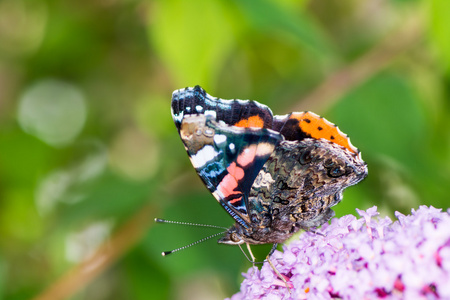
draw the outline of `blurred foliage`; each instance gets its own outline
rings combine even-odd
[[[233,222],[201,184],[187,158],[170,116],[171,93],[174,89],[199,84],[211,94],[225,98],[255,99],[270,106],[276,114],[285,114],[336,71],[347,69],[387,37],[400,44],[404,37],[392,35],[410,19],[417,19],[420,26],[415,43],[410,43],[380,71],[359,80],[343,93],[337,84],[328,93],[339,95],[338,99],[322,98],[316,107],[327,107],[318,111],[349,134],[369,165],[369,178],[345,192],[343,201],[335,209],[339,216],[376,205],[389,216],[396,210],[406,213],[423,204],[445,209],[449,208],[450,140],[449,128],[450,98],[450,36],[448,32],[450,2],[446,0],[311,1],[301,0],[219,0],[215,1],[171,0],[150,1],[131,0],[55,1],[1,0],[0,5],[0,299],[32,299],[95,252],[99,245],[120,249],[111,237],[143,209],[150,210],[152,216],[144,226],[145,235],[133,240],[112,264],[80,289],[68,293],[69,299],[222,299],[238,291],[242,271],[250,266],[238,248],[219,245],[211,241],[165,258],[160,257],[160,252],[185,245],[217,231],[170,225],[154,225],[152,219],[157,216],[175,220],[229,226]],[[262,260],[269,249],[262,245],[254,250]]]

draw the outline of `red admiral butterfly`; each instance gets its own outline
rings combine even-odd
[[[321,225],[335,215],[331,208],[342,200],[342,191],[347,187],[358,183],[367,176],[367,167],[360,154],[359,150],[351,144],[349,138],[334,125],[325,119],[311,112],[296,112],[281,116],[273,115],[270,108],[255,101],[245,100],[225,100],[213,97],[205,92],[200,86],[173,91],[171,109],[174,122],[191,161],[201,179],[216,199],[236,222],[218,242],[232,245],[274,243],[271,254],[278,243],[283,242],[301,229],[307,230]]]

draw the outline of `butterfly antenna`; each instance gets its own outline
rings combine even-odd
[[[220,226],[206,224],[202,224],[186,222],[174,221],[157,218],[155,218],[155,222],[160,223],[191,226],[198,227],[203,227],[220,229],[225,230],[220,232],[203,238],[197,241],[182,247],[169,251],[162,252],[162,256],[165,256],[173,253],[190,247],[208,240],[224,233],[228,230],[228,228]]]
[[[219,235],[223,234],[225,232],[221,232],[214,234],[201,239],[197,241],[182,247],[169,251],[162,252],[162,256],[166,256],[173,253],[187,248],[203,242],[208,240]],[[174,222],[177,223],[184,223],[182,222]],[[202,224],[194,224],[197,225],[204,225]],[[208,227],[210,226],[205,226]]]
[[[154,218],[155,222],[160,223],[172,224],[179,225],[183,225],[199,227],[205,227],[214,228],[223,229],[227,230],[228,228],[220,226],[206,224],[202,224],[185,222],[174,221],[157,218]]]

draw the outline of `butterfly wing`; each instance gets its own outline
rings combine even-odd
[[[322,138],[339,145],[345,148],[360,158],[360,152],[356,147],[352,145],[348,136],[339,130],[339,128],[334,124],[312,112],[307,111],[303,112],[295,112],[285,115],[275,115],[273,121],[273,129],[283,135],[286,140],[295,141],[300,141],[306,138],[322,139]]]
[[[272,122],[273,116],[270,108],[255,101],[245,100],[226,100],[213,97],[205,92],[199,85],[193,88],[187,88],[174,91],[172,97],[172,115],[177,129],[180,130],[181,123],[185,115],[203,114],[209,116],[218,121],[222,121],[229,125],[247,128],[251,127],[256,128],[272,128]]]
[[[250,223],[247,211],[249,194],[255,178],[277,145],[283,138],[278,132],[268,129],[272,124],[272,113],[267,107],[252,101],[232,100],[223,100],[213,98],[202,89],[198,87],[175,91],[172,98],[172,114],[173,118],[191,161],[201,179],[217,200],[234,219],[247,229]]]

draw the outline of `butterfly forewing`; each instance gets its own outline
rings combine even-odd
[[[285,115],[276,115],[273,119],[273,129],[279,132],[286,140],[295,141],[300,141],[306,138],[322,139],[322,138],[339,145],[345,148],[356,155],[359,155],[359,151],[356,147],[352,145],[348,136],[341,132],[337,126],[324,118],[314,113],[307,111],[303,112],[295,112]]]
[[[179,131],[182,120],[185,115],[198,114],[203,114],[207,116],[212,116],[215,120],[225,122],[226,124],[241,127],[272,128],[272,113],[269,107],[255,101],[245,100],[226,100],[213,97],[207,94],[201,87],[197,86],[193,88],[187,88],[174,91],[172,97],[172,116]]]

